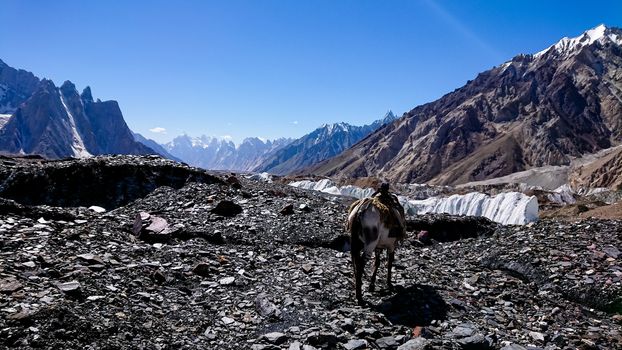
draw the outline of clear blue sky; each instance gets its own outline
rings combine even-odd
[[[460,87],[479,72],[500,64],[519,53],[532,53],[543,49],[565,36],[574,36],[601,23],[622,27],[622,1],[465,1],[461,0],[357,1],[326,0],[286,1],[251,0],[193,1],[55,1],[0,0],[0,58],[13,67],[26,69],[59,85],[65,80],[72,80],[80,90],[90,84],[95,98],[118,100],[130,128],[149,137],[164,142],[183,132],[193,135],[231,135],[237,141],[247,136],[267,137],[300,136],[324,123],[342,121],[358,124],[369,123],[390,109],[399,114]],[[166,133],[149,132],[155,127],[166,128]]]

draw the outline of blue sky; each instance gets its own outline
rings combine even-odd
[[[538,52],[565,36],[574,36],[601,23],[622,28],[622,1],[444,1],[438,0],[348,1],[344,0],[306,1],[233,0],[213,1],[53,1],[0,0],[0,58],[13,67],[26,69],[59,85],[65,80],[72,80],[80,90],[90,84],[95,98],[118,100],[130,128],[162,143],[184,132],[196,136],[203,134],[218,136],[229,135],[238,141],[247,136],[270,138],[287,136],[298,137],[325,123],[341,121],[364,125],[380,117],[390,108],[399,115],[420,104],[431,101],[459,87],[482,71],[502,63],[517,54]],[[155,127],[164,128],[166,132],[151,132]]]

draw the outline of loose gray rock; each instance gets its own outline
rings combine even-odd
[[[353,350],[366,348],[368,344],[366,340],[360,339],[352,339],[342,346],[347,350]]]
[[[428,340],[424,338],[418,337],[419,338],[412,339],[401,345],[396,349],[400,350],[424,350],[428,348],[429,341]]]
[[[475,335],[460,339],[457,341],[463,350],[476,350],[481,349],[483,350],[488,349],[492,349],[492,343],[487,338],[480,334]]]
[[[287,340],[288,336],[283,333],[277,332],[272,332],[270,333],[264,334],[263,337],[265,339],[270,343],[278,345],[283,343]]]

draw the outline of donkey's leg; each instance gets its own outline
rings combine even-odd
[[[374,292],[375,288],[375,284],[378,267],[380,266],[381,251],[380,249],[376,249],[374,253],[374,264],[372,272],[371,280],[370,281],[369,290],[370,292]]]
[[[356,298],[359,305],[363,305],[362,290],[362,276],[364,268],[365,261],[364,260],[364,255],[361,254],[363,249],[362,243],[357,239],[353,237],[351,245],[351,254],[353,266],[354,273],[355,291]]]
[[[394,259],[394,255],[395,255],[394,251],[390,250],[388,250],[388,261],[387,266],[388,264],[387,281],[387,286],[389,290],[393,290],[393,286],[391,281],[392,271],[392,267]]]

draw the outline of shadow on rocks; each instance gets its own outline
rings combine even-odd
[[[407,327],[424,326],[430,325],[432,320],[445,320],[447,312],[447,305],[438,293],[435,288],[425,285],[416,284],[408,287],[395,286],[396,293],[389,298],[384,300],[379,304],[374,306],[373,309],[381,313],[394,324],[402,325]]]

